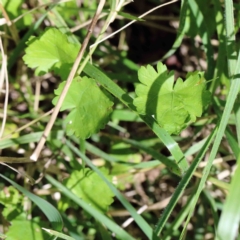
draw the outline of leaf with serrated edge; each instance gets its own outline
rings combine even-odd
[[[108,208],[113,201],[113,194],[109,187],[106,184],[99,176],[99,175],[90,169],[84,168],[86,169],[82,169],[79,171],[73,171],[68,179],[66,179],[65,184],[71,191],[83,200],[102,212],[107,212]],[[102,169],[103,174],[104,173],[106,177],[110,179],[110,175],[109,177],[106,172],[107,171],[106,169]]]
[[[155,119],[157,120],[158,124],[171,134],[178,134],[186,127],[188,123],[196,121],[196,117],[201,117],[204,106],[209,102],[210,96],[210,92],[206,90],[205,80],[203,76],[203,72],[194,72],[187,75],[187,79],[184,81],[180,78],[178,78],[174,86],[174,73],[167,70],[166,66],[159,62],[157,66],[157,72],[153,67],[149,65],[146,67],[141,67],[138,72],[138,76],[141,83],[136,86],[136,94],[137,96],[134,100],[134,105],[136,106],[139,113],[145,115],[154,115]]]
[[[25,51],[26,53],[23,57],[24,62],[31,68],[37,68],[35,73],[39,74],[46,73],[52,70],[61,76],[62,79],[66,79],[68,75],[79,50],[80,46],[68,42],[67,36],[62,33],[57,29],[53,28],[49,28],[39,37],[31,37],[27,43],[28,46]]]
[[[98,86],[95,80],[87,77],[79,78],[81,77],[76,77],[71,84],[67,94],[62,105],[61,110],[72,109],[66,119],[67,123],[66,131],[68,135],[74,134],[78,137],[85,139],[89,137],[94,133],[98,132],[102,128],[104,128],[105,124],[108,122],[110,113],[112,112],[112,108],[113,104],[112,97],[108,92],[101,87]],[[54,93],[58,96],[53,99],[53,104],[57,104],[56,103],[59,97],[66,82],[62,82]]]

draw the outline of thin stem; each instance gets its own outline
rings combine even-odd
[[[129,26],[137,21],[138,20],[133,20],[118,30],[109,35],[101,40],[96,42],[92,45],[89,47],[92,48],[96,46],[100,43],[108,39]],[[138,17],[138,18],[142,18],[152,12],[160,8],[173,3],[176,2],[180,1],[178,0],[175,0],[171,1],[167,3],[162,4],[146,12]]]
[[[111,7],[111,11],[97,39],[96,38],[96,43],[90,46],[90,50],[87,56],[86,57],[78,70],[78,75],[82,72],[85,66],[91,57],[96,48],[97,48],[99,42],[100,44],[102,37],[102,35],[106,30],[110,24],[114,19],[117,15],[117,13],[121,8],[124,4],[124,0],[121,0],[117,6],[113,3]]]
[[[2,124],[0,132],[0,140],[3,134],[6,122],[7,116],[8,101],[9,95],[9,85],[7,69],[7,57],[5,55],[4,51],[1,36],[0,38],[0,46],[2,57],[2,69],[3,75],[2,73],[3,79],[3,81],[5,77],[6,87],[5,93],[4,110]]]

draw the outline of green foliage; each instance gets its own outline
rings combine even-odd
[[[46,216],[53,226],[58,230],[62,230],[62,226],[63,224],[61,215],[55,207],[45,200],[30,192],[29,191],[10,179],[0,174],[0,177],[4,179],[14,186],[17,189],[34,202],[42,211]]]
[[[0,203],[4,205],[12,204],[15,205],[19,203],[20,201],[21,203],[22,198],[18,191],[14,188],[11,186],[6,189],[1,191],[0,192]]]
[[[106,184],[99,176],[98,174],[93,171],[89,169],[85,168],[86,169],[77,170],[73,171],[70,176],[65,182],[65,186],[67,187],[76,195],[81,199],[82,199],[90,205],[102,212],[106,212],[113,201],[113,196],[114,196],[112,192]],[[102,171],[106,177],[110,180],[112,180],[111,179],[110,175],[109,177],[106,169],[102,169]]]
[[[9,230],[6,235],[8,240],[22,240],[24,237],[24,240],[34,240],[32,239],[41,240],[45,240],[50,239],[48,235],[40,228],[44,226],[44,224],[42,223],[37,223],[39,222],[33,220],[31,221],[25,219],[21,217],[12,220],[11,222],[11,226],[9,228]]]
[[[9,16],[10,19],[13,20],[23,14],[27,12],[26,10],[21,7],[24,2],[24,0],[16,0],[12,1],[8,0],[2,0],[2,3],[5,8],[6,11]],[[22,29],[30,25],[32,21],[32,15],[30,14],[25,14],[20,20],[16,22],[16,25],[18,29]]]
[[[238,185],[240,169],[239,164],[240,121],[239,88],[240,55],[236,35],[239,31],[240,5],[237,1],[198,0],[192,1],[182,0],[180,4],[169,5],[167,11],[171,16],[148,15],[142,20],[137,17],[144,9],[159,5],[158,0],[138,1],[136,9],[141,12],[134,12],[134,8],[120,6],[125,1],[106,1],[95,28],[90,30],[91,36],[80,64],[82,71],[79,76],[75,76],[61,107],[67,113],[59,114],[52,129],[38,163],[27,166],[29,153],[34,143],[39,141],[49,117],[46,111],[56,104],[64,88],[68,76],[87,31],[86,26],[93,17],[99,2],[83,0],[79,9],[79,1],[64,2],[43,0],[43,7],[32,1],[14,0],[2,0],[1,23],[7,15],[13,24],[1,26],[3,52],[7,60],[10,95],[4,88],[8,85],[1,82],[0,93],[9,98],[7,115],[4,109],[0,112],[1,118],[8,115],[3,135],[0,139],[1,158],[0,163],[17,163],[11,165],[19,174],[12,173],[6,166],[1,164],[0,185],[0,238],[35,240],[62,238],[67,239],[152,239],[201,239],[210,238],[234,240],[239,237],[240,210],[238,202],[240,194]],[[100,40],[127,23],[128,19],[139,21],[136,26],[130,26],[119,35],[115,34],[110,41]],[[160,216],[151,210],[161,207],[169,195],[170,201]],[[23,178],[38,178],[40,172],[40,177],[35,186],[30,186]],[[126,228],[119,226],[131,216],[135,222]],[[168,71],[167,66],[177,70],[181,78],[174,79],[174,72]],[[217,155],[223,159],[221,163],[214,161]],[[121,20],[111,25],[117,15]],[[26,208],[25,199],[33,202]],[[76,161],[76,157],[82,160],[84,167]],[[159,38],[160,29],[164,29],[163,37]],[[94,48],[92,44],[100,41],[99,47]],[[164,40],[174,42],[171,48]],[[5,62],[3,56],[1,70],[4,70]],[[204,164],[200,162],[207,156],[207,160]],[[24,62],[31,70],[23,66],[22,57]],[[145,57],[144,50],[150,50]],[[206,79],[213,79],[208,85]],[[190,221],[193,228],[187,228]],[[226,163],[227,159],[231,159],[231,164]],[[144,56],[138,60],[138,54]],[[146,212],[143,206],[149,206]],[[171,223],[166,222],[171,216]],[[136,210],[145,211],[139,214]],[[206,111],[208,103],[211,107]],[[112,122],[108,122],[110,114]],[[107,123],[108,127],[101,131]],[[165,58],[166,67],[162,62]],[[131,14],[126,12],[131,8]],[[179,24],[176,28],[176,18]]]
[[[137,85],[136,92],[137,97],[134,100],[134,105],[136,106],[139,113],[145,115],[154,115],[159,125],[169,132],[171,134],[178,134],[191,122],[195,122],[197,117],[201,117],[203,109],[210,100],[210,92],[206,90],[205,80],[202,72],[189,73],[186,80],[184,81],[179,77],[174,85],[174,73],[167,70],[166,66],[159,62],[157,66],[157,71],[155,71],[153,67],[149,65],[146,67],[141,67],[138,74],[141,84]]]
[[[122,162],[130,163],[131,164],[136,163],[140,163],[142,159],[141,155],[135,151],[131,149],[131,145],[121,142],[117,143],[112,146],[110,152],[110,156],[112,156],[121,161],[121,163],[112,163],[111,175],[115,176],[114,181],[115,184],[119,189],[123,190],[127,187],[125,186],[128,185],[132,182],[133,182],[134,177],[132,173],[131,172],[132,166],[130,165],[123,165]]]
[[[111,95],[107,91],[102,88],[98,86],[95,80],[87,77],[79,78],[81,77],[76,77],[73,81],[67,94],[62,105],[61,110],[72,109],[66,119],[67,125],[66,129],[68,134],[70,135],[74,134],[80,138],[85,139],[89,137],[94,133],[98,132],[107,122],[111,113],[113,104]],[[59,97],[66,82],[62,82],[57,90],[54,91],[57,96],[52,100],[55,105]]]
[[[5,190],[0,191],[0,202],[4,207],[2,214],[7,220],[11,220],[14,217],[18,216],[23,210],[21,206],[22,202],[23,202],[23,198],[17,190],[11,186],[10,187],[3,189]]]
[[[26,53],[23,58],[24,62],[31,68],[36,68],[36,74],[43,74],[52,71],[60,75],[63,80],[66,79],[70,71],[72,65],[77,55],[80,46],[76,44],[70,43],[68,41],[67,35],[65,35],[58,30],[59,29],[49,28],[39,37],[32,37],[28,40],[27,44],[28,46],[25,50]]]

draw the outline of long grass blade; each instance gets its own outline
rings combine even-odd
[[[188,184],[194,173],[198,165],[201,161],[207,151],[215,136],[217,131],[216,127],[214,130],[208,138],[204,145],[194,160],[185,174],[182,178],[173,195],[169,203],[165,209],[156,226],[154,231],[159,235],[163,229],[170,215],[181,196],[184,190]]]
[[[43,228],[42,229],[51,235],[52,235],[59,238],[67,240],[75,240],[75,239],[67,235],[60,232],[49,229]]]
[[[225,203],[223,209],[219,223],[218,228],[217,235],[219,239],[223,240],[225,239],[232,240],[236,239],[236,238],[238,231],[240,219],[240,203],[239,205],[240,191],[239,185],[240,179],[240,155],[239,155],[237,163],[237,168],[235,172],[231,183],[230,190]]]
[[[192,214],[201,192],[203,189],[206,181],[209,175],[213,162],[215,158],[226,128],[232,109],[240,88],[240,57],[240,53],[238,57],[237,66],[231,84],[229,93],[227,98],[226,105],[224,109],[222,117],[220,122],[218,131],[216,135],[216,138],[213,145],[206,167],[204,168],[203,175],[200,181],[198,189],[195,195],[195,198],[191,211],[185,224],[184,231],[183,229],[182,236],[183,236],[186,229],[187,225],[190,220]]]
[[[100,212],[98,211],[94,208],[90,206],[74,194],[67,188],[55,179],[52,177],[48,175],[46,175],[46,179],[59,190],[63,194],[67,197],[73,201],[86,211],[96,219],[101,222],[105,224],[105,226],[109,229],[114,233],[121,239],[127,239],[131,240],[135,239],[133,238],[125,231],[111,220]]]
[[[141,115],[142,120],[146,123],[161,140],[171,153],[174,158],[175,161],[180,168],[182,173],[183,174],[188,168],[188,163],[185,157],[177,143],[163,128],[161,128],[151,116],[145,116]],[[136,111],[135,107],[133,104],[133,99],[121,88],[110,79],[101,71],[97,68],[88,63],[83,70],[86,74],[95,79],[105,88],[123,103],[129,108],[134,111]],[[176,169],[174,169],[174,171],[179,171]]]
[[[63,227],[63,223],[62,218],[60,214],[55,207],[45,200],[35,195],[16,183],[10,179],[0,174],[0,177],[4,179],[11,184],[17,189],[34,202],[42,211],[46,216],[52,225],[54,229],[58,230],[56,231],[61,231]]]
[[[157,239],[153,232],[152,228],[149,225],[143,218],[142,216],[137,213],[137,212],[133,207],[122,195],[115,187],[112,183],[108,181],[99,169],[95,166],[94,165],[89,158],[88,158],[83,154],[75,147],[68,141],[66,141],[66,143],[69,147],[71,149],[84,161],[85,161],[87,165],[91,167],[93,171],[95,171],[103,180],[109,187],[115,195],[127,210],[128,210],[135,221],[139,226],[148,238],[154,240],[152,239]]]
[[[185,34],[186,30],[186,19],[188,7],[188,1],[186,0],[182,0],[181,11],[180,15],[179,26],[177,36],[175,41],[171,49],[163,56],[161,60],[163,61],[164,60],[171,56],[173,54],[174,54],[178,47],[180,47],[181,44]]]

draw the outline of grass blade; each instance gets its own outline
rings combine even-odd
[[[217,234],[219,239],[223,240],[225,239],[232,240],[236,239],[236,237],[238,233],[239,224],[240,220],[240,204],[239,206],[240,190],[239,186],[240,178],[240,155],[239,155],[237,163],[237,168],[235,172],[230,186],[230,190],[225,203],[223,209],[220,220],[218,226],[218,230]]]
[[[165,130],[161,128],[151,116],[145,116],[141,115],[142,120],[146,123],[161,140],[171,153],[174,158],[175,161],[180,168],[182,173],[182,174],[186,171],[188,167],[188,163],[185,157],[177,143],[173,139]],[[97,68],[89,63],[88,63],[83,70],[86,74],[95,79],[105,88],[123,103],[129,108],[133,111],[136,111],[135,107],[133,104],[133,99],[116,84],[110,79],[101,71]],[[176,169],[174,169],[174,171],[179,171]]]
[[[168,219],[171,213],[177,202],[180,198],[183,192],[193,175],[198,165],[204,156],[213,140],[217,131],[216,127],[214,130],[208,138],[204,145],[194,160],[185,174],[182,178],[173,195],[168,205],[165,209],[163,213],[158,222],[154,231],[159,235],[160,234]]]
[[[71,149],[84,161],[85,161],[87,165],[91,167],[93,171],[95,171],[103,180],[109,187],[115,195],[123,205],[130,213],[133,218],[138,225],[149,239],[158,239],[153,237],[155,237],[152,229],[149,225],[143,218],[142,216],[137,213],[137,212],[133,207],[122,195],[115,187],[112,183],[107,180],[99,169],[95,166],[93,164],[89,158],[88,158],[83,154],[75,147],[68,141],[66,141],[66,143],[69,147]]]
[[[189,6],[196,20],[196,23],[199,30],[199,33],[201,37],[205,50],[207,58],[207,62],[208,68],[206,74],[205,72],[206,79],[210,79],[212,78],[214,74],[215,62],[213,57],[214,53],[213,48],[211,44],[210,37],[211,37],[210,34],[211,34],[208,23],[205,21],[204,14],[201,10],[200,4],[198,4],[202,1],[189,1]],[[204,30],[202,32],[202,26],[204,26]]]
[[[127,239],[131,240],[135,239],[133,238],[124,230],[116,224],[111,220],[101,213],[90,206],[74,194],[67,188],[52,177],[48,175],[46,175],[46,179],[59,190],[63,194],[67,197],[73,201],[81,207],[90,214],[96,219],[101,222],[105,224],[107,228],[111,230],[113,232],[121,239]]]
[[[232,77],[235,71],[236,65],[237,54],[236,49],[236,44],[235,46],[236,41],[235,34],[234,23],[233,8],[233,4],[232,0],[225,0],[225,22],[226,36],[225,34],[226,40],[226,49],[227,55],[228,67],[229,77]]]
[[[43,133],[44,132],[35,132],[21,136],[17,138],[13,138],[9,139],[0,140],[0,149],[3,149],[16,145],[24,144],[34,142],[38,142],[40,139]],[[49,139],[60,139],[63,137],[64,133],[63,129],[58,131],[52,131],[50,134]]]
[[[181,225],[188,213],[191,206],[191,204],[193,200],[193,195],[191,195],[187,201],[187,202],[181,210],[178,215],[173,222],[167,231],[164,235],[162,239],[167,240],[171,240],[172,236],[172,235]]]
[[[173,54],[174,54],[178,47],[180,47],[181,44],[185,34],[186,30],[186,19],[188,7],[188,1],[186,0],[182,0],[181,12],[180,15],[179,26],[177,36],[175,41],[171,49],[163,56],[161,60],[163,61],[164,60],[171,56]]]
[[[75,240],[75,239],[71,237],[60,232],[55,231],[50,229],[42,228],[42,229],[51,235],[58,237],[62,239],[69,240]]]
[[[17,189],[34,202],[42,211],[46,216],[51,223],[54,229],[61,231],[63,227],[63,223],[62,218],[60,214],[55,207],[50,204],[50,203],[25,189],[10,179],[0,174],[0,176],[11,184]]]

